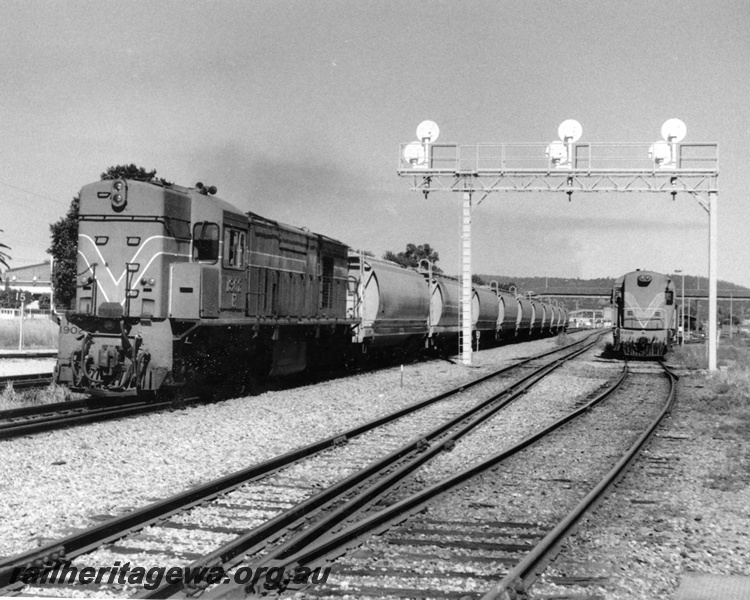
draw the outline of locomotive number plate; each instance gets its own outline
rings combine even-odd
[[[231,292],[240,292],[242,285],[242,280],[239,278],[228,278],[226,284],[226,290],[224,291]]]

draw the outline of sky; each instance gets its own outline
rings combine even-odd
[[[750,172],[750,6],[745,0],[582,1],[502,0],[424,0],[420,2],[356,0],[92,1],[4,0],[0,3],[2,88],[0,110],[0,242],[9,245],[13,268],[48,259],[49,225],[64,215],[74,195],[112,165],[134,163],[180,185],[215,184],[220,196],[240,209],[315,231],[377,254],[427,242],[440,253],[440,266],[448,273],[459,273],[461,195],[435,192],[426,199],[397,174],[400,144],[413,141],[418,123],[429,118],[440,125],[440,143],[546,143],[557,139],[558,124],[573,117],[584,126],[581,142],[648,143],[659,140],[662,122],[678,117],[688,125],[685,141],[719,143],[718,278],[750,287],[748,176]],[[637,268],[708,275],[708,217],[691,195],[647,194],[573,194],[504,193],[491,195],[473,212],[473,272],[491,274],[577,278],[614,277]]]

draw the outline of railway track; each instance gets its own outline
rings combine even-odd
[[[14,389],[28,389],[48,386],[52,381],[54,375],[50,372],[39,373],[16,375],[12,375],[0,376],[0,389],[5,389],[8,385],[12,385]]]
[[[266,566],[284,569],[286,590],[304,589],[305,597],[444,598],[494,600],[507,600],[523,596],[559,551],[565,539],[623,475],[671,407],[674,397],[675,376],[665,369],[665,390],[659,401],[649,391],[653,383],[652,373],[631,384],[625,370],[622,379],[561,419],[507,449],[420,491],[385,504],[383,509],[307,545],[298,552]],[[325,586],[294,585],[295,571],[319,569],[336,559]],[[230,598],[241,592],[260,594],[259,586],[216,586],[204,598]],[[586,462],[585,474],[567,474],[572,462]],[[585,456],[574,450],[581,446],[596,449]],[[579,580],[561,578],[559,583],[578,584]],[[595,577],[587,579],[587,585],[604,583]],[[617,395],[597,409],[613,392]]]
[[[229,570],[233,561],[240,561],[249,550],[259,544],[265,549],[270,542],[312,518],[318,519],[327,513],[346,514],[352,507],[367,504],[374,485],[380,489],[388,489],[444,450],[453,448],[459,440],[541,380],[548,373],[596,343],[597,337],[584,343],[579,342],[527,359],[457,388],[318,443],[289,453],[105,522],[98,526],[27,553],[0,561],[0,586],[8,586],[15,570],[73,559],[96,550],[85,558],[95,564],[142,563],[147,562],[185,567],[191,562]],[[163,597],[185,591],[197,592],[202,588],[186,590],[185,581],[143,593],[155,597]],[[480,403],[472,394],[481,387],[485,398]],[[4,591],[24,588],[16,582]],[[517,372],[512,381],[507,381],[511,371]],[[191,538],[189,545],[184,541],[188,531]],[[531,369],[532,362],[545,364]],[[31,588],[31,593],[43,593],[36,588]],[[566,357],[545,358],[555,354]]]
[[[92,398],[9,409],[0,411],[0,439],[5,439],[83,425],[102,421],[129,417],[172,408],[174,403],[170,400],[162,401],[145,400],[132,395],[124,398],[102,400]],[[187,398],[182,402],[187,403],[199,400],[197,398]]]
[[[18,358],[22,359],[45,358],[50,358],[58,356],[58,350],[54,349],[49,349],[45,350],[22,350],[18,351],[8,350],[0,350],[0,359],[14,359]]]

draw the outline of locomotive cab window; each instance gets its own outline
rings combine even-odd
[[[219,227],[217,224],[208,222],[200,222],[195,225],[193,231],[193,261],[216,263],[219,256]]]
[[[235,268],[239,269],[244,268],[245,264],[244,258],[245,258],[246,243],[247,235],[245,231],[227,227],[226,226],[224,236],[224,266],[230,268]]]
[[[674,301],[674,292],[671,290],[666,290],[665,293],[665,301],[666,305],[673,305]]]

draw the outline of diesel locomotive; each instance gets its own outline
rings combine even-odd
[[[123,179],[101,181],[84,186],[80,194],[77,289],[74,308],[61,316],[59,354],[55,371],[56,381],[74,390],[101,395],[128,395],[186,391],[221,382],[242,384],[258,378],[287,375],[328,365],[357,364],[372,356],[392,357],[425,349],[455,349],[459,333],[459,280],[445,276],[406,268],[391,262],[366,256],[333,239],[240,210],[215,196],[215,189],[198,184],[193,188]],[[473,298],[474,343],[482,345],[559,333],[567,327],[567,313],[563,308],[534,299],[520,298],[497,289],[477,286]]]
[[[611,300],[614,318],[613,327],[614,350],[625,357],[642,358],[662,358],[673,342],[676,331],[675,288],[670,276],[654,272],[636,270],[615,280]]]

